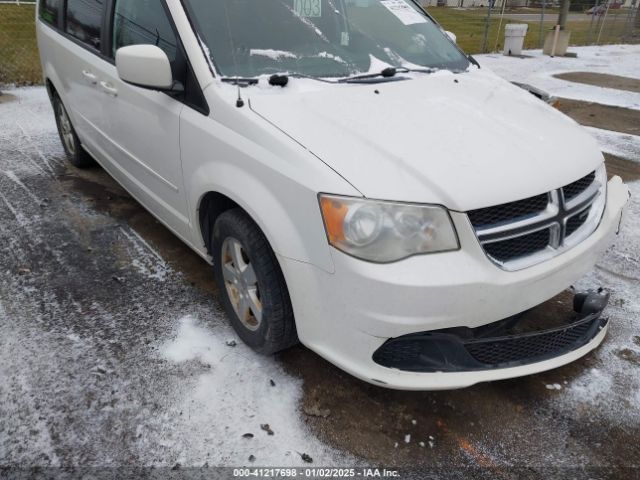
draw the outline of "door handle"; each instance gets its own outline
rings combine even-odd
[[[82,73],[82,74],[86,79],[90,81],[91,84],[96,84],[97,82],[97,76],[95,75],[91,72],[87,70],[83,70]]]
[[[110,83],[105,81],[101,81],[100,84],[101,88],[107,93],[114,96],[117,96],[118,92],[118,90]]]

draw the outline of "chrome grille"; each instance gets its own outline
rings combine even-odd
[[[498,224],[504,222],[509,222],[535,214],[545,210],[549,201],[548,194],[545,193],[537,196],[514,202],[507,204],[475,210],[467,213],[473,225],[478,227]]]
[[[493,258],[503,261],[507,261],[527,255],[537,251],[545,249],[551,240],[551,228],[545,228],[545,229],[502,241],[488,243],[484,244],[485,251]]]
[[[518,270],[544,261],[581,242],[597,228],[604,206],[604,193],[606,178],[603,167],[601,177],[595,171],[557,190],[514,202],[467,212],[479,240],[487,256],[505,270]]]
[[[595,172],[591,172],[591,173],[572,183],[564,187],[563,190],[565,200],[569,200],[575,197],[581,193],[593,183],[595,179]]]

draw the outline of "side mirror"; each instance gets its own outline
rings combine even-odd
[[[445,31],[445,33],[453,43],[457,43],[457,37],[453,32],[449,31]]]
[[[118,74],[121,80],[142,88],[157,90],[171,90],[174,84],[173,77],[169,60],[165,52],[157,46],[151,45],[132,45],[120,48],[116,52],[116,56],[115,61]]]

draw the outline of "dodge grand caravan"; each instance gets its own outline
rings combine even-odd
[[[554,325],[519,326],[523,314],[560,293],[587,272],[618,231],[629,193],[619,177],[608,178],[598,146],[578,125],[530,93],[497,77],[457,47],[454,39],[412,0],[39,0],[37,31],[44,75],[65,153],[76,167],[90,166],[94,159],[176,235],[212,265],[230,321],[244,342],[260,353],[275,353],[299,341],[331,362],[367,382],[398,389],[444,389],[524,375],[557,367],[583,356],[602,342],[609,324],[601,314],[608,297],[604,291],[576,292],[570,312]]]

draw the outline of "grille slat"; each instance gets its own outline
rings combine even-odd
[[[466,344],[465,348],[473,358],[484,364],[491,365],[507,363],[524,359],[533,359],[545,356],[552,352],[565,349],[575,343],[586,335],[590,327],[590,323],[582,323],[562,331],[556,331],[523,338],[516,338],[495,342],[485,342]]]
[[[588,217],[589,209],[585,209],[580,213],[572,217],[567,221],[566,228],[565,236],[567,237],[571,235],[577,231],[582,225],[584,225]]]
[[[485,251],[491,256],[502,261],[507,261],[531,254],[544,249],[550,242],[550,229],[546,229],[511,239],[502,241],[484,244]]]
[[[506,204],[475,210],[468,212],[469,217],[475,228],[487,226],[493,226],[505,222],[512,222],[522,219],[540,212],[546,209],[549,201],[548,194],[545,193],[537,196]]]
[[[577,206],[569,206],[565,203],[577,197],[591,186],[597,177],[595,171],[553,192],[549,192],[513,202],[466,212],[487,255],[503,267],[509,262],[525,259],[543,251],[550,247],[557,248],[561,246],[565,238],[573,234],[583,226],[589,217],[591,205],[576,213]],[[559,227],[563,221],[560,216],[567,221],[563,232]],[[556,210],[559,216],[553,217]],[[529,227],[521,228],[525,224]],[[490,233],[492,229],[496,233]],[[535,232],[530,232],[537,228]]]
[[[565,201],[568,201],[576,197],[585,190],[594,182],[595,178],[595,171],[586,176],[562,188],[563,192]]]

